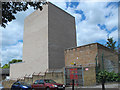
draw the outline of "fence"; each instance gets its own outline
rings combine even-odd
[[[68,85],[72,85],[72,80],[74,80],[74,84],[76,85],[83,86],[83,77],[84,79],[83,74],[83,67],[66,67],[65,70],[65,84]]]

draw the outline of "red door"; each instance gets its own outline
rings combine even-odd
[[[73,68],[69,69],[70,71],[70,76],[71,82],[73,79],[77,81],[78,80],[77,69],[78,68]],[[72,83],[71,84],[72,86]]]

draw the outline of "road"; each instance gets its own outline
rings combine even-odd
[[[103,87],[101,85],[97,85],[95,86],[85,86],[79,87],[75,87],[74,90],[103,90],[101,88]],[[109,84],[105,85],[105,87],[106,89],[104,90],[116,90],[120,90],[120,89],[118,89],[118,84]],[[72,90],[72,87],[66,87],[66,89],[64,90]],[[1,90],[2,86],[0,83],[0,90]],[[9,90],[7,89],[2,89],[5,90]]]

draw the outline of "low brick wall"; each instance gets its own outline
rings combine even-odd
[[[54,80],[58,83],[59,83],[63,84],[64,82],[64,76],[63,72],[46,72],[44,76],[42,75],[33,75],[33,82],[35,82],[35,80],[42,79],[50,79]]]
[[[7,81],[3,81],[2,84],[4,88],[11,88],[12,84],[16,81],[14,80],[11,80]]]
[[[59,83],[63,84],[64,82],[64,76],[63,72],[49,72],[45,73],[45,75],[32,75],[32,77],[24,77],[24,79],[19,79],[19,81],[28,82],[26,83],[33,84],[31,83],[35,82],[35,80],[42,79],[50,79],[54,80],[58,83]],[[2,85],[3,85],[4,88],[11,88],[12,84],[16,81],[14,80],[10,80],[8,81],[3,81]]]
[[[28,82],[26,83],[31,84],[33,83],[33,78],[31,77],[24,77],[24,82]]]
[[[34,75],[32,76],[33,78],[33,82],[35,82],[35,80],[42,79],[44,79],[44,76],[42,75]]]
[[[57,82],[58,83],[64,84],[64,74],[61,70],[61,72],[46,72],[45,75],[32,75],[32,79],[31,77],[24,77],[24,79],[19,80],[22,81],[29,83],[30,84],[32,84],[34,82],[36,81],[34,80],[43,79],[51,79]],[[95,67],[93,66],[91,67],[84,67],[83,73],[83,77],[84,81],[82,82],[84,82],[84,86],[86,86],[95,85],[96,83],[96,74]],[[11,81],[4,81],[3,83],[3,87],[8,88],[10,88],[14,81],[15,82],[14,80],[13,80],[9,80]],[[88,68],[88,70],[85,70],[85,68]]]
[[[58,83],[64,84],[64,76],[63,72],[49,72],[51,73],[46,73],[45,77],[46,79],[50,79],[54,80]]]

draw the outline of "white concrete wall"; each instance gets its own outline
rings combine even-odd
[[[46,5],[44,6],[42,11],[38,10],[34,12],[27,17],[24,22],[25,23],[24,26],[24,30],[23,47],[23,63],[13,64],[11,64],[10,69],[10,76],[11,78],[15,78],[22,77],[27,74],[30,75],[28,74],[33,74],[35,72],[37,73],[46,71],[47,68],[48,70],[48,5]]]

